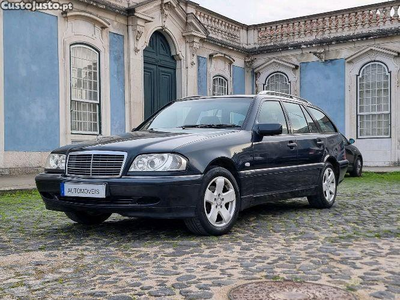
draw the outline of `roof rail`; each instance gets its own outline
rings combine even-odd
[[[259,95],[272,95],[279,96],[296,100],[308,103],[308,104],[312,104],[309,101],[303,98],[299,97],[293,95],[280,92],[272,91],[262,91],[257,94]]]
[[[203,97],[202,95],[192,95],[190,96],[183,97],[179,99],[177,100],[186,100],[197,99]]]

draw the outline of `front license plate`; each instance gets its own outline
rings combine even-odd
[[[61,183],[61,196],[74,197],[97,198],[105,198],[106,196],[106,185],[104,184],[91,184],[69,183]]]

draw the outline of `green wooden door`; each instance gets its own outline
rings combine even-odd
[[[170,101],[176,99],[176,60],[172,57],[169,45],[165,37],[159,32],[155,32],[151,37],[148,45],[144,51],[144,115],[146,119],[148,117]]]

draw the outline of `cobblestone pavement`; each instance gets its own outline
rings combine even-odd
[[[330,210],[309,209],[306,199],[289,200],[253,208],[242,213],[236,226],[230,234],[220,237],[195,237],[187,231],[182,221],[171,221],[128,219],[116,216],[100,226],[86,227],[74,224],[61,213],[46,211],[37,193],[20,193],[0,196],[0,298],[57,298],[146,299],[156,297],[167,299],[226,299],[228,291],[234,286],[247,282],[261,280],[287,280],[317,282],[339,287],[351,291],[360,299],[400,299],[400,173],[383,175],[367,174],[361,179],[346,178],[340,187],[336,205]]]

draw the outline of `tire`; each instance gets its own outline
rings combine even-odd
[[[362,159],[359,157],[358,156],[354,163],[352,171],[350,172],[350,176],[355,177],[361,177],[362,175],[362,170],[363,166]]]
[[[204,176],[200,194],[198,199],[194,218],[186,219],[185,224],[190,231],[198,235],[211,235],[218,236],[228,233],[232,228],[238,217],[240,206],[240,192],[236,181],[234,177],[227,169],[220,167],[216,167],[209,170]]]
[[[66,216],[73,221],[80,224],[87,225],[97,225],[102,223],[108,219],[111,215],[110,213],[93,213],[85,212],[75,211],[73,212],[65,212]]]
[[[308,198],[309,203],[311,207],[318,208],[330,208],[334,203],[336,198],[337,192],[337,178],[332,164],[327,163],[322,171],[320,176],[316,195],[310,196]]]

